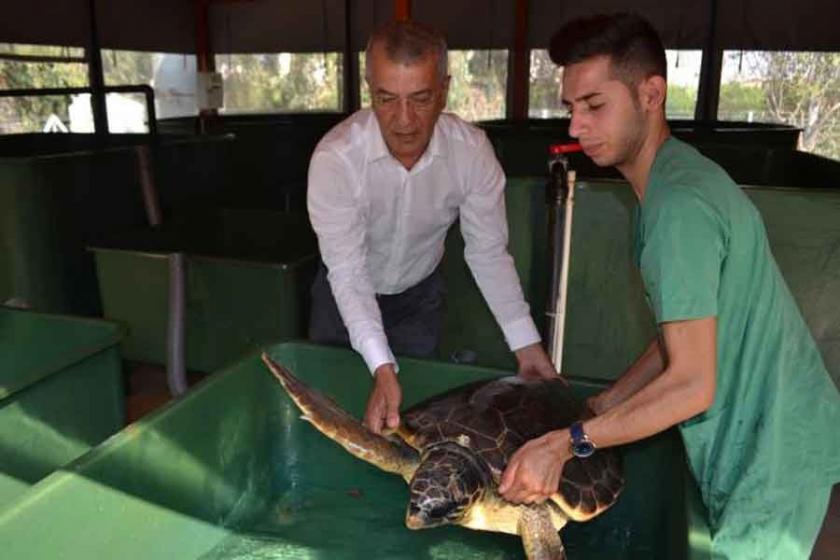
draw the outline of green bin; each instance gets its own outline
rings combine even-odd
[[[120,359],[117,347],[122,334],[117,326],[103,321],[37,313],[0,307],[0,509],[22,493],[31,485],[58,468],[81,455],[123,426],[124,406]]]
[[[3,138],[0,142],[0,300],[44,312],[92,316],[101,316],[101,307],[92,256],[85,251],[86,245],[117,232],[148,224],[143,201],[137,153],[132,144],[144,144],[142,134],[103,140],[91,135],[42,135]],[[161,210],[166,218],[178,215],[198,200],[211,201],[228,182],[227,149],[231,143],[228,137],[190,138],[159,137],[151,148],[154,176]]]
[[[93,247],[105,317],[125,325],[129,329],[122,348],[124,359],[161,364],[166,362],[166,343],[168,314],[169,254],[182,251],[186,256],[185,348],[187,369],[210,372],[242,354],[270,341],[305,336],[309,288],[317,263],[317,247],[314,235],[304,215],[269,211],[228,209],[206,215],[198,215],[163,229],[145,229],[123,234]]]
[[[132,426],[70,467],[46,479],[14,507],[0,515],[0,539],[9,558],[167,558],[190,559],[253,558],[386,558],[390,559],[431,558],[519,559],[523,555],[518,537],[451,527],[419,531],[408,530],[403,523],[408,491],[403,480],[357,460],[299,419],[299,413],[255,353],[214,375],[181,400]],[[591,522],[565,527],[564,537],[570,560],[591,558],[669,560],[708,558],[708,531],[698,495],[687,473],[681,441],[674,430],[623,449],[627,487],[615,507]],[[361,359],[351,351],[297,343],[286,343],[270,347],[271,356],[292,368],[302,379],[328,393],[353,414],[361,415],[369,387],[369,375]],[[401,376],[407,404],[467,381],[503,375],[505,371],[406,359],[401,361]],[[573,386],[583,396],[599,388],[598,383],[574,379]]]

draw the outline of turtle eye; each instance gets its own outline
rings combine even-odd
[[[451,517],[453,513],[458,509],[454,502],[444,502],[434,506],[429,512],[429,516],[433,519],[442,519]]]

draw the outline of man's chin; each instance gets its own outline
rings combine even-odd
[[[613,167],[616,163],[614,160],[603,154],[598,154],[600,155],[589,156],[592,161],[599,167]]]

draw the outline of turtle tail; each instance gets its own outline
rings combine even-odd
[[[308,386],[296,377],[287,369],[273,361],[267,354],[263,352],[262,359],[293,401],[302,412],[302,418],[310,423],[323,434],[337,443],[354,456],[386,471],[401,475],[405,480],[410,480],[419,463],[419,455],[415,450],[400,440],[396,441],[379,435],[371,431],[327,396]]]

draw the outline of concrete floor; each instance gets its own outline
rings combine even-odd
[[[170,400],[170,396],[167,390],[166,378],[164,369],[158,366],[143,364],[133,364],[126,368],[129,373],[127,385],[127,422],[132,422],[153,411]],[[811,560],[840,560],[840,483],[833,488],[831,502],[821,531],[811,556]],[[188,378],[189,385],[193,385],[205,377],[204,375],[189,373]]]

